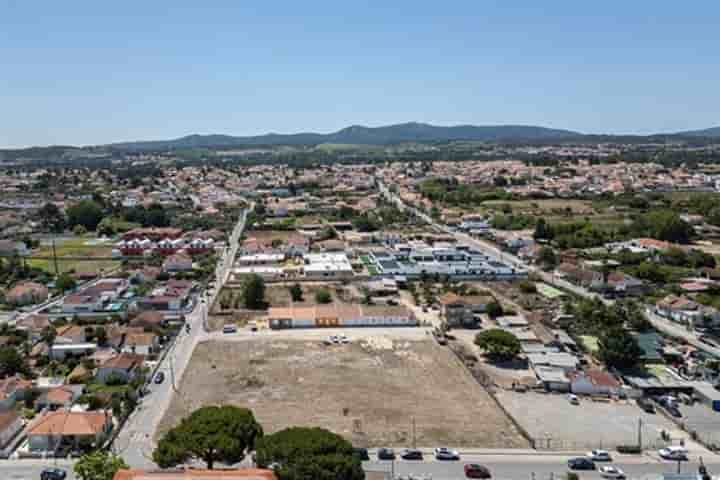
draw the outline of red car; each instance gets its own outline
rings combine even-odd
[[[465,474],[467,478],[478,479],[490,479],[491,477],[490,471],[487,467],[477,464],[466,464],[464,467]]]

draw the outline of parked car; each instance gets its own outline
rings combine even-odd
[[[438,460],[446,460],[453,461],[460,460],[460,456],[458,452],[444,447],[440,447],[435,449],[435,458]]]
[[[570,404],[574,405],[578,405],[580,404],[579,399],[577,396],[577,395],[571,393],[567,395],[567,398]]]
[[[389,448],[380,448],[377,453],[377,458],[380,460],[395,460],[396,456],[396,455],[393,449]]]
[[[476,464],[466,464],[464,467],[464,471],[467,478],[478,479],[491,479],[491,474],[488,468],[482,465]]]
[[[229,334],[236,333],[237,331],[237,326],[234,324],[227,324],[223,326],[223,334]]]
[[[608,479],[619,480],[624,480],[626,477],[623,471],[617,467],[611,466],[604,466],[599,469],[600,475],[604,478]]]
[[[421,451],[417,449],[406,449],[402,451],[401,455],[400,455],[402,459],[407,460],[423,460],[423,455]]]
[[[653,414],[656,412],[654,404],[649,399],[642,397],[644,398],[638,398],[637,400],[637,404],[641,409],[647,413]]]
[[[595,470],[595,464],[593,460],[589,458],[585,457],[576,457],[568,460],[568,467],[572,470]]]
[[[657,451],[660,457],[666,460],[677,461],[684,461],[688,460],[688,451],[684,447],[676,446],[668,446]]]
[[[156,384],[160,384],[164,382],[165,376],[164,372],[161,371],[156,374],[154,381]]]
[[[67,471],[57,468],[47,468],[41,471],[41,480],[65,480],[67,476]]]
[[[599,461],[608,462],[612,460],[609,452],[605,450],[596,449],[591,451],[587,453],[587,457],[594,461]]]
[[[368,450],[365,448],[354,448],[353,451],[354,455],[358,456],[359,457],[361,461],[366,461],[370,460]]]

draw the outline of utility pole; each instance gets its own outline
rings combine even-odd
[[[56,250],[55,239],[53,236],[51,242],[52,248],[53,260],[56,278],[59,274],[59,271],[57,257]]]
[[[638,423],[638,445],[641,452],[642,452],[642,418],[639,418]]]
[[[412,417],[412,426],[413,444],[413,448],[416,449],[416,424],[415,417]]]

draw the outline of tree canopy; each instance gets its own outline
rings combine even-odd
[[[626,330],[622,328],[613,328],[605,332],[598,340],[598,356],[607,366],[621,369],[634,367],[638,362],[643,352],[632,335]]]
[[[254,449],[256,440],[263,436],[263,430],[250,410],[234,406],[226,405],[203,407],[193,412],[176,427],[167,432],[160,440],[156,449],[153,453],[153,460],[163,468],[171,467],[195,457],[205,462],[208,469],[212,469],[217,461],[231,464],[243,461],[246,451]]]
[[[67,209],[68,223],[71,228],[79,224],[90,231],[94,231],[103,218],[103,210],[99,204],[91,200],[83,200]]]
[[[521,350],[521,344],[517,337],[511,333],[500,329],[490,329],[482,332],[478,333],[475,339],[475,343],[487,353],[490,357],[494,357],[500,359],[511,359],[519,354]]]
[[[122,458],[111,453],[98,450],[80,457],[74,467],[74,470],[80,480],[112,480],[118,470],[129,468]]]
[[[256,274],[251,274],[246,277],[243,283],[242,296],[245,307],[251,309],[262,308],[264,304],[265,284],[263,278]]]
[[[354,455],[352,445],[344,438],[327,430],[319,428],[292,427],[260,439],[257,444],[256,453],[256,461],[260,467],[267,467],[274,463],[278,465],[275,472],[280,480],[362,480],[364,476],[360,459]]]

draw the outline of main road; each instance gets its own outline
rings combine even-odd
[[[500,455],[490,454],[463,455],[461,462],[427,460],[423,461],[383,461],[371,460],[363,464],[365,470],[387,472],[396,476],[430,477],[434,480],[455,480],[465,478],[464,465],[470,463],[481,464],[489,469],[494,480],[545,480],[553,478],[559,480],[568,472],[567,461],[571,456],[565,455],[545,455],[531,452],[520,454],[509,453]],[[664,474],[677,473],[678,467],[676,462],[664,462],[653,455],[621,456],[608,463],[624,471],[628,479],[649,480],[661,479]],[[713,454],[711,458],[704,459],[704,463],[711,475],[720,473],[720,459]],[[683,462],[680,466],[681,473],[697,473],[699,464],[698,458],[688,462]],[[577,471],[581,479],[598,480],[602,477],[597,471]],[[430,458],[429,451],[424,457]],[[604,464],[597,462],[598,468]]]
[[[158,426],[174,395],[179,389],[179,383],[197,344],[208,337],[206,321],[208,308],[212,305],[228,276],[238,249],[240,236],[244,229],[248,211],[246,208],[241,215],[228,240],[228,245],[224,250],[216,268],[215,287],[205,292],[201,301],[197,302],[193,311],[186,316],[186,323],[190,326],[189,333],[182,329],[172,345],[162,358],[157,370],[165,373],[165,380],[158,384],[152,381],[147,385],[149,393],[143,397],[141,402],[130,416],[112,445],[112,450],[123,457],[128,464],[137,468],[155,468],[151,458],[154,447],[153,439]]]

